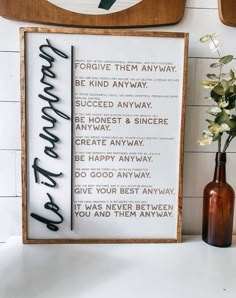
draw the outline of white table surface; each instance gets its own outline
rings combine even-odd
[[[62,297],[68,298],[72,297],[85,298],[208,298],[236,298],[236,237],[234,237],[233,244],[230,248],[219,248],[210,246],[200,240],[200,236],[185,236],[181,244],[101,244],[48,245],[23,245],[19,237],[10,238],[8,242],[0,245],[0,298],[7,298],[57,298]]]

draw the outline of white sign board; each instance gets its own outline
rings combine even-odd
[[[23,206],[24,226],[23,235],[25,243],[104,242],[180,242],[181,227],[182,171],[184,104],[188,35],[183,33],[171,33],[89,30],[26,28],[21,30],[22,44],[21,54],[22,76],[22,121],[23,125],[22,136],[23,151],[22,155],[23,171]]]

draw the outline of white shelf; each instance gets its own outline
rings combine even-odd
[[[130,244],[58,245],[23,245],[19,237],[10,238],[8,242],[0,245],[0,298],[7,298],[69,298],[73,297],[86,298],[178,298],[236,298],[236,237],[234,237],[233,245],[229,248],[219,248],[210,246],[200,240],[200,236],[184,236],[181,244]]]

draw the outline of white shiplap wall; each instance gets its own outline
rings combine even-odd
[[[219,20],[217,6],[217,0],[187,0],[184,18],[176,25],[144,29],[142,30],[171,31],[178,31],[189,32],[190,36],[189,53],[189,63],[187,97],[185,141],[184,176],[183,221],[183,234],[199,234],[201,230],[202,192],[205,184],[212,179],[216,146],[204,147],[199,147],[196,142],[205,126],[206,105],[210,103],[204,100],[207,91],[201,87],[200,82],[208,71],[208,66],[215,56],[209,53],[207,47],[199,42],[199,37],[207,33],[218,31],[224,41],[221,50],[222,54],[236,54],[236,28],[224,26]],[[20,156],[21,152],[20,135],[20,96],[19,43],[19,26],[29,26],[33,24],[12,21],[0,17],[0,242],[4,242],[12,235],[21,235],[21,181]],[[236,165],[236,142],[230,149],[228,156],[227,173],[229,183],[236,189],[236,182],[234,170]],[[236,233],[236,217],[233,231]]]

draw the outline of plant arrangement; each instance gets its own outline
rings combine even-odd
[[[210,97],[206,97],[214,101],[213,105],[208,112],[210,117],[206,120],[208,123],[208,129],[203,131],[203,136],[198,141],[198,145],[208,145],[216,141],[218,142],[218,152],[225,152],[236,135],[236,71],[232,67],[228,72],[223,72],[228,65],[229,67],[233,60],[233,55],[221,56],[219,49],[220,43],[216,38],[217,32],[212,34],[207,34],[200,38],[201,43],[208,43],[211,51],[216,53],[218,57],[217,62],[210,64],[210,68],[216,72],[207,74],[207,79],[201,82],[203,86],[210,89]],[[227,138],[222,138],[225,134]]]

